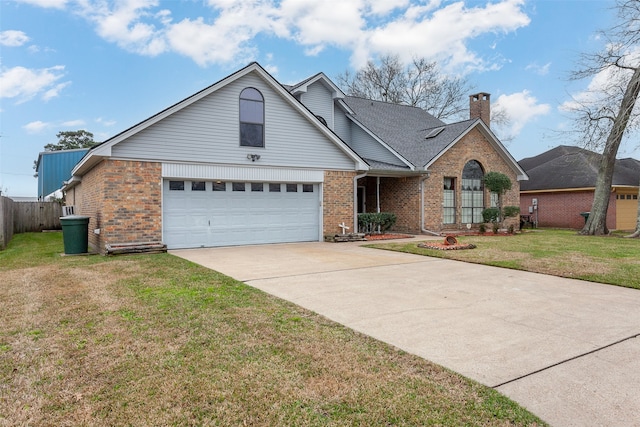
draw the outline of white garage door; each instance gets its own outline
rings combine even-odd
[[[320,197],[318,184],[250,182],[231,182],[172,180],[166,179],[163,184],[163,239],[169,248],[188,248],[288,242],[318,241],[320,234]]]

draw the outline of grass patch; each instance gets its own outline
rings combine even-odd
[[[335,426],[354,425],[533,426],[545,423],[499,393],[420,358],[405,353],[217,273],[167,254],[108,257],[59,257],[62,247],[60,233],[17,235],[0,260],[2,279],[0,286],[0,408],[0,425],[230,425]]]
[[[522,270],[640,289],[640,239],[626,239],[618,237],[582,236],[571,230],[563,230],[543,229],[510,236],[458,236],[459,243],[477,245],[475,250],[442,251],[417,247],[416,243],[385,243],[366,245],[371,247],[436,257]]]

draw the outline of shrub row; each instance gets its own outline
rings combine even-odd
[[[365,233],[371,233],[384,232],[390,229],[396,222],[397,218],[395,214],[391,213],[362,213],[358,215],[358,223],[359,231]]]

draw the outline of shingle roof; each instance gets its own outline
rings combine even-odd
[[[415,166],[422,167],[428,163],[478,120],[473,119],[447,125],[443,122],[420,108],[348,96],[343,100],[355,113],[353,117]],[[437,128],[444,129],[433,138],[426,138],[430,131]]]
[[[370,168],[377,170],[400,171],[408,171],[411,169],[407,166],[401,166],[383,162],[378,161],[366,158],[362,158],[372,167]]]
[[[521,191],[573,188],[584,188],[595,187],[601,155],[578,147],[570,146],[560,146],[534,157],[523,159],[519,163],[529,177],[528,181],[521,182]],[[613,178],[613,185],[623,185],[638,186],[640,178],[640,161],[630,158],[616,160]]]

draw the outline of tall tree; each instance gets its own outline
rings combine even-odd
[[[81,148],[89,148],[99,143],[93,140],[94,135],[92,133],[85,130],[78,130],[76,131],[61,131],[57,133],[58,143],[49,143],[44,146],[44,151],[57,151]],[[32,169],[37,170],[37,160],[34,160]],[[34,177],[38,177],[37,171]]]
[[[427,111],[437,118],[444,120],[460,116],[468,109],[467,96],[473,89],[466,78],[447,76],[441,73],[436,62],[430,62],[423,58],[416,58],[407,65],[402,64],[398,56],[387,55],[380,58],[378,63],[370,61],[361,69],[353,73],[346,71],[337,77],[338,84],[350,95],[376,100],[419,107]]]
[[[54,144],[50,143],[44,146],[45,151],[56,151],[81,148],[89,148],[97,144],[92,133],[85,130],[79,130],[75,131],[62,131],[57,133],[58,143]]]
[[[615,6],[618,18],[617,23],[610,30],[601,32],[602,37],[606,40],[606,45],[602,52],[583,55],[580,69],[573,74],[574,79],[592,78],[592,84],[586,95],[574,102],[572,109],[575,115],[574,130],[584,145],[591,149],[602,150],[602,159],[599,167],[591,213],[581,233],[587,235],[599,235],[608,234],[606,220],[616,157],[624,136],[640,128],[640,115],[636,104],[640,91],[640,0],[617,0]]]

